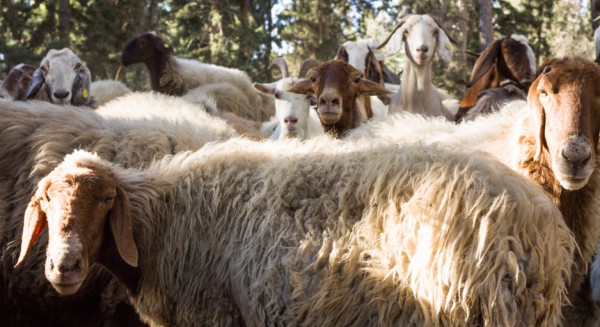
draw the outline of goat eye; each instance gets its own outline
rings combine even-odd
[[[41,66],[40,69],[44,75],[47,74],[48,70],[48,68],[44,66]]]
[[[539,97],[541,98],[546,97],[548,96],[546,95],[548,95],[546,91],[542,90],[540,93]]]
[[[81,69],[82,66],[81,63],[77,63],[75,66],[75,70],[77,70],[77,71]]]
[[[354,83],[358,84],[361,80],[361,77],[357,77],[354,79]]]
[[[314,77],[310,77],[311,82],[315,83],[316,81],[316,77],[312,76]]]
[[[113,202],[113,201],[115,197],[113,196],[108,196],[104,198],[104,202],[108,204]]]
[[[279,92],[275,92],[274,95],[275,98],[277,99],[281,99],[281,94]]]
[[[436,37],[439,35],[439,31],[437,30],[433,32],[433,36]]]

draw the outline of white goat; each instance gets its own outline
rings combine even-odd
[[[392,55],[398,53],[404,44],[407,58],[403,72],[400,92],[391,97],[390,112],[406,111],[431,116],[443,116],[450,120],[454,121],[454,116],[442,102],[447,97],[433,86],[431,76],[432,72],[431,65],[436,51],[444,62],[448,63],[452,55],[452,47],[449,37],[443,28],[429,15],[409,15],[399,21],[395,29],[380,47],[387,46],[388,51],[387,55]]]
[[[73,51],[68,48],[64,48],[60,50],[51,49],[43,59],[39,67],[33,74],[32,80],[27,92],[26,98],[31,99],[37,96],[38,92],[46,92],[50,101],[56,104],[70,104],[78,106],[84,105],[89,106],[93,105],[93,101],[90,95],[91,74],[88,68],[83,65],[82,61]]]
[[[274,83],[253,83],[254,88],[262,93],[274,96],[275,100],[275,118],[268,122],[263,123],[263,132],[267,132],[272,140],[279,140],[292,137],[296,137],[302,139],[307,139],[324,134],[318,115],[315,110],[311,110],[311,96],[303,95],[285,91],[301,80],[289,76],[288,68],[287,64],[283,58],[275,58],[269,68],[275,65],[281,69],[282,75],[282,79]]]

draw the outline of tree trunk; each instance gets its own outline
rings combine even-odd
[[[266,45],[265,55],[264,55],[266,63],[264,67],[268,67],[270,63],[271,54],[272,50],[272,37],[271,35],[273,31],[273,24],[271,10],[272,12],[273,5],[272,0],[266,0],[267,7],[264,12],[266,16],[266,37],[265,41]],[[272,74],[270,69],[266,69],[266,74],[265,72],[267,82],[272,82]]]
[[[159,0],[150,0],[149,2],[149,6],[147,20],[147,30],[150,31],[155,31],[157,26],[158,18],[158,6]]]
[[[479,26],[480,30],[479,34],[480,42],[480,47],[482,51],[493,41],[492,18],[492,0],[479,0],[480,8]]]
[[[59,20],[58,24],[59,36],[60,41],[63,46],[68,47],[70,46],[70,36],[71,26],[70,22],[71,16],[71,10],[69,0],[59,0]]]

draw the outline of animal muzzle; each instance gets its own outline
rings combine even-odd
[[[83,282],[88,270],[88,261],[83,254],[82,246],[77,237],[72,237],[61,241],[49,242],[45,267],[45,273],[46,277],[58,293],[65,295],[70,295],[76,292]]]
[[[569,190],[576,190],[581,188],[586,185],[594,170],[595,166],[595,154],[588,138],[581,136],[571,136],[566,139],[559,148],[553,159],[553,170],[558,180],[563,187]]]
[[[66,104],[70,103],[71,99],[72,96],[70,91],[63,89],[56,89],[58,90],[54,90],[51,94],[52,102],[58,104]]]
[[[337,123],[340,119],[342,115],[342,102],[341,97],[338,93],[333,90],[325,90],[319,98],[317,111],[320,119],[322,123],[327,124],[333,124]]]

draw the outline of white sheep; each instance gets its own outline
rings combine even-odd
[[[33,74],[32,79],[26,94],[27,99],[37,98],[37,93],[46,93],[50,102],[57,104],[70,104],[78,106],[94,106],[94,102],[90,94],[91,74],[88,68],[84,65],[79,57],[68,48],[64,48],[60,50],[51,49],[42,60],[39,67]]]
[[[436,51],[445,64],[451,60],[453,49],[448,35],[442,27],[429,15],[410,15],[401,19],[395,29],[382,44],[381,47],[387,46],[388,56],[399,52],[404,45],[407,58],[404,67],[400,92],[392,96],[389,109],[390,113],[405,111],[431,116],[442,116],[454,122],[454,114],[444,106],[445,95],[432,84],[432,62]],[[453,102],[452,110],[458,109],[458,103]]]
[[[151,86],[154,91],[171,95],[182,96],[191,90],[199,86],[216,83],[229,83],[240,92],[228,94],[224,97],[214,97],[220,111],[232,112],[241,117],[257,121],[265,121],[274,114],[274,101],[268,97],[264,97],[253,89],[249,76],[241,70],[204,63],[194,60],[178,58],[173,55],[173,48],[164,42],[162,38],[152,32],[145,33],[128,43],[121,54],[121,62],[125,66],[137,63],[145,63],[149,71]],[[239,95],[234,101],[236,106],[231,107],[226,104]]]
[[[426,118],[408,114],[391,117],[386,121],[372,122],[350,133],[349,138],[390,139],[400,144],[416,142],[448,144],[456,148],[484,151],[489,153],[508,166],[542,186],[561,211],[578,244],[579,250],[573,269],[573,279],[569,288],[570,299],[574,303],[581,298],[585,300],[574,308],[586,312],[583,318],[597,318],[597,307],[584,299],[589,298],[589,289],[580,289],[600,240],[600,158],[597,154],[600,112],[600,67],[587,59],[576,57],[549,60],[543,64],[544,68],[529,90],[528,102],[519,100],[508,103],[502,110],[459,125],[439,119]],[[574,317],[568,312],[565,320],[574,325],[583,325],[582,317]]]
[[[146,169],[124,169],[87,152],[75,152],[40,182],[26,213],[19,264],[26,264],[41,221],[48,221],[49,245],[47,251],[46,276],[58,291],[66,295],[76,293],[92,264],[100,263],[123,281],[139,314],[152,325],[340,326],[355,325],[471,325],[508,326],[555,325],[559,322],[575,244],[558,211],[539,188],[485,156],[436,147],[359,144],[317,140],[258,143],[241,139],[208,145],[195,153],[180,154],[155,163]]]
[[[90,86],[90,93],[93,97],[95,101],[95,106],[100,106],[114,99],[124,95],[132,92],[123,82],[116,80],[98,80],[92,82]]]
[[[225,122],[211,117],[200,108],[179,98],[151,93],[132,93],[114,100],[95,111],[71,106],[59,106],[44,102],[14,102],[0,99],[0,187],[0,317],[9,316],[2,322],[11,325],[11,319],[17,319],[16,325],[49,325],[56,321],[56,325],[83,326],[91,325],[136,326],[135,319],[139,320],[132,307],[127,308],[128,301],[124,291],[118,287],[108,273],[95,267],[87,283],[76,296],[64,298],[54,291],[44,278],[44,253],[41,247],[33,248],[32,258],[21,271],[12,270],[19,253],[14,243],[20,236],[22,229],[22,217],[37,182],[63,160],[64,156],[76,149],[85,149],[96,152],[103,158],[126,166],[141,167],[156,159],[181,151],[198,149],[206,143],[238,135]]]

